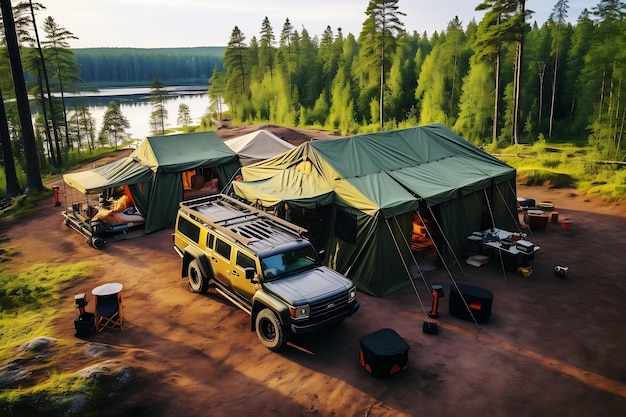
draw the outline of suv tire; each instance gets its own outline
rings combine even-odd
[[[285,335],[285,331],[276,314],[272,310],[265,308],[259,312],[256,318],[255,326],[257,335],[262,344],[272,351],[277,351],[281,349],[286,342]]]
[[[199,266],[199,262],[195,259],[189,262],[188,269],[188,274],[189,284],[192,291],[196,293],[206,293],[208,289],[208,278],[204,277]]]

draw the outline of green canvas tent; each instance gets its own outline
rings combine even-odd
[[[145,232],[149,233],[173,226],[178,208],[178,203],[183,200],[184,194],[181,172],[198,168],[211,168],[217,173],[220,189],[230,181],[240,167],[238,157],[213,131],[152,137],[147,138],[126,158],[91,170],[64,175],[64,182],[84,193],[93,192],[124,185],[129,186],[133,199],[146,218]]]
[[[150,137],[146,138],[130,156],[136,158],[149,167],[155,174],[151,185],[150,196],[147,202],[145,232],[148,233],[170,227],[174,225],[179,202],[183,200],[184,196],[181,173],[199,167],[216,169],[220,189],[224,187],[232,178],[240,167],[238,155],[224,144],[222,140],[213,131],[182,134]]]
[[[234,193],[254,204],[273,208],[284,202],[293,207],[302,207],[320,210],[323,226],[318,245],[326,250],[329,265],[353,280],[362,291],[378,296],[383,296],[409,284],[412,254],[410,246],[414,216],[426,212],[434,217],[441,234],[434,239],[444,263],[453,264],[468,246],[467,236],[481,228],[483,209],[487,203],[493,220],[500,228],[512,230],[515,225],[516,202],[514,169],[466,141],[443,125],[430,125],[420,127],[345,138],[307,142],[293,150],[266,161],[242,168],[243,181],[232,183]]]

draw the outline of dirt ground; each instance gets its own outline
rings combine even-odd
[[[428,335],[421,331],[425,316],[412,285],[380,299],[359,292],[360,311],[340,325],[313,335],[297,338],[283,352],[273,353],[263,347],[249,327],[248,315],[215,295],[191,294],[185,281],[180,279],[180,260],[170,242],[171,229],[147,235],[136,233],[108,240],[105,250],[97,251],[86,244],[84,238],[62,224],[61,208],[45,200],[37,217],[15,224],[5,232],[5,245],[20,249],[21,255],[11,261],[11,268],[21,268],[37,263],[63,264],[93,260],[100,264],[94,277],[67,289],[61,301],[62,314],[49,336],[60,338],[59,349],[48,369],[69,373],[101,360],[116,359],[133,367],[136,375],[131,387],[103,410],[103,416],[309,416],[519,416],[618,416],[626,410],[626,333],[624,324],[626,292],[624,248],[626,244],[626,206],[584,200],[573,191],[519,186],[518,196],[554,202],[560,220],[532,233],[533,240],[542,247],[532,262],[534,273],[529,279],[512,272],[504,273],[497,258],[478,268],[464,264],[461,268],[432,270],[424,275],[428,285],[443,284],[446,294],[440,301],[439,335]],[[75,296],[109,281],[124,284],[125,325],[123,331],[106,331],[83,340],[74,337]],[[410,345],[408,369],[386,379],[373,378],[358,363],[359,338],[381,328],[393,328]],[[492,320],[479,326],[448,314],[449,286],[453,280],[490,289],[494,295]],[[103,357],[93,359],[82,352],[91,343],[109,348]],[[429,292],[421,280],[415,281],[419,296],[430,310]],[[567,277],[554,276],[554,265],[569,266]],[[563,218],[572,221],[571,230],[562,229]]]

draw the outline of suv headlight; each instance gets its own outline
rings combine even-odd
[[[356,287],[357,286],[353,287],[348,291],[348,303],[350,303],[356,299]]]
[[[309,318],[310,314],[310,306],[307,304],[302,306],[294,307],[290,307],[290,315],[293,319],[298,320]]]

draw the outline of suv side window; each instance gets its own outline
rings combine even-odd
[[[215,252],[218,252],[217,253],[226,259],[230,260],[231,253],[232,249],[231,245],[224,241],[220,239],[216,239]]]
[[[200,227],[183,217],[179,217],[178,222],[178,228],[179,232],[186,236],[195,242],[198,242],[199,237],[200,233]]]
[[[251,268],[256,269],[256,265],[254,259],[241,252],[238,252],[236,258],[236,265],[243,269],[250,267]]]
[[[207,238],[207,243],[206,247],[209,248],[213,248],[213,244],[214,244],[215,237],[212,233],[208,233]]]

